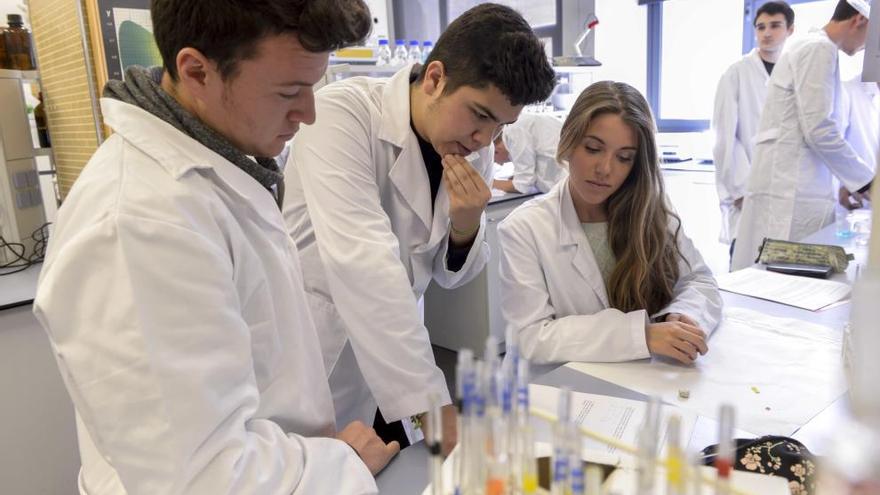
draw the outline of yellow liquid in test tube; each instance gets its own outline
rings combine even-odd
[[[533,494],[537,492],[538,484],[538,479],[537,475],[531,474],[523,475],[522,482],[522,489],[524,494]]]

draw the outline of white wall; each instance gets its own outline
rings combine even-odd
[[[0,22],[3,26],[7,26],[6,20],[7,14],[15,13],[23,15],[26,26],[30,29],[29,19],[27,18],[25,4],[24,0],[0,0]]]
[[[636,1],[606,0],[595,0],[595,10],[599,23],[595,30],[595,44],[594,57],[603,64],[595,70],[594,81],[611,80],[628,83],[646,95],[647,81],[647,7],[638,5]]]
[[[0,311],[0,481],[0,492],[23,495],[66,494],[76,493],[76,478],[80,463],[77,444],[73,408],[62,381],[46,335],[32,314],[30,305]]]

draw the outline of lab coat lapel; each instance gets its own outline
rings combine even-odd
[[[121,135],[130,143],[157,161],[176,180],[196,169],[206,173],[212,172],[219,185],[225,185],[229,192],[238,196],[243,204],[251,204],[257,215],[269,226],[275,230],[286,234],[282,216],[272,195],[253,178],[226,159],[152,114],[136,106],[112,99],[102,98],[100,102],[105,121],[113,130]]]
[[[753,69],[761,76],[761,80],[765,86],[769,81],[769,75],[759,54],[757,49],[753,48],[749,55],[749,59]]]
[[[398,71],[389,81],[383,94],[382,113],[380,123],[379,138],[400,149],[396,159],[389,172],[389,177],[395,188],[408,205],[418,216],[427,232],[431,231],[432,219],[430,185],[418,141],[410,125],[410,108],[409,77],[412,66],[409,65]]]
[[[568,179],[557,186],[559,215],[557,215],[560,244],[566,252],[575,270],[588,283],[605,308],[609,306],[605,284],[591,248],[575,211],[568,187]]]

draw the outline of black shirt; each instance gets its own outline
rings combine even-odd
[[[411,117],[410,125],[413,132],[417,138],[421,153],[426,169],[429,181],[431,194],[431,206],[433,214],[437,195],[442,181],[443,171],[442,158],[436,151],[431,143],[422,138],[415,129],[413,122]],[[472,245],[457,247],[452,246],[451,241],[447,240],[449,244],[447,254],[446,264],[448,269],[453,272],[458,272],[463,266]],[[417,78],[419,65],[415,65],[410,76],[410,83],[414,83]]]
[[[775,65],[775,63],[769,62],[762,59],[762,64],[763,62],[766,72],[767,70],[768,75],[772,75],[772,72]]]

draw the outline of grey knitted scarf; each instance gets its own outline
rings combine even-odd
[[[125,81],[111,80],[105,86],[103,96],[134,105],[161,119],[231,162],[258,182],[273,195],[280,210],[283,201],[284,189],[283,175],[273,158],[255,157],[256,162],[234,147],[228,140],[206,125],[185,109],[170,95],[161,88],[163,69],[159,66],[148,68],[133,66],[126,70]]]

